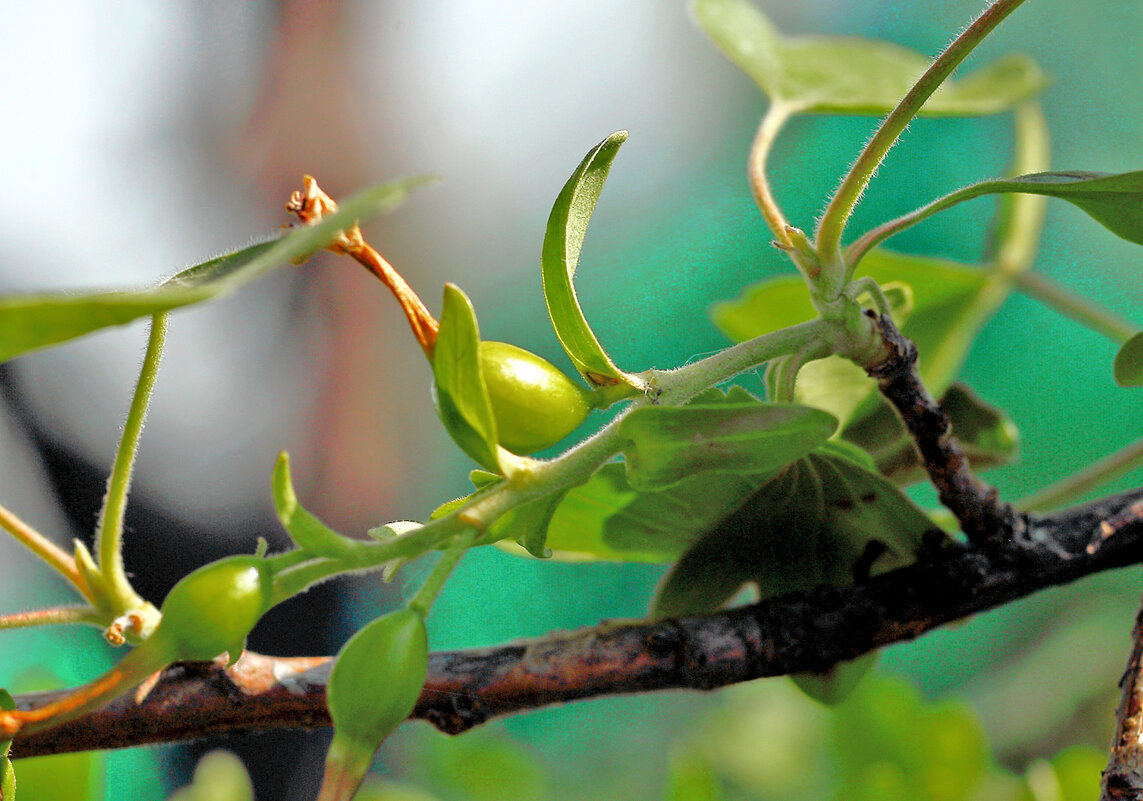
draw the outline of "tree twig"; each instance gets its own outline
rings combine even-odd
[[[936,546],[923,552],[916,564],[851,587],[821,588],[707,616],[655,622],[614,623],[486,649],[436,653],[430,657],[428,683],[413,714],[450,733],[459,733],[495,717],[585,698],[669,689],[710,689],[768,676],[819,670],[891,643],[912,639],[943,624],[1091,574],[1143,561],[1143,518],[1126,514],[1143,496],[1142,489],[1043,517],[1029,517],[1025,542]],[[143,699],[122,698],[97,713],[15,739],[13,754],[18,757],[83,750],[124,747],[275,728],[329,726],[323,689],[330,668],[329,657],[284,659],[248,653],[229,671],[220,663],[173,666]],[[41,693],[17,698],[19,709],[47,703],[55,694]],[[1115,521],[1113,534],[1105,538],[1108,521]]]
[[[924,386],[917,368],[917,350],[915,344],[904,336],[887,316],[881,314],[877,319],[889,358],[868,373],[877,380],[881,392],[897,411],[910,433],[931,481],[937,489],[941,502],[957,517],[970,540],[978,544],[1020,542],[1029,532],[1029,519],[999,498],[997,491],[974,476],[959,444],[952,435],[949,416]]]
[[[1136,619],[1132,635],[1133,645],[1125,673],[1121,680],[1122,696],[1116,715],[1117,722],[1107,766],[1102,775],[1100,801],[1124,801],[1143,797],[1143,608]]]

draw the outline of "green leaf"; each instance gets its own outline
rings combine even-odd
[[[979,398],[966,385],[954,383],[939,401],[952,421],[952,430],[974,470],[981,471],[1010,463],[1016,458],[1019,448],[1019,435],[1014,423],[1001,410]],[[888,404],[881,404],[874,413],[846,428],[843,434],[844,439],[871,453],[875,459],[878,471],[902,487],[924,478],[926,474],[911,438],[900,419]]]
[[[299,503],[292,484],[288,454],[283,450],[277,458],[272,479],[273,501],[281,524],[298,547],[317,556],[333,558],[344,556],[355,547],[356,543],[328,527]]]
[[[169,801],[253,801],[253,785],[244,765],[240,759],[232,753],[222,750],[215,750],[203,755],[195,769],[192,783],[171,795]]]
[[[628,136],[625,130],[610,135],[588,153],[569,179],[556,199],[548,220],[542,251],[542,275],[544,296],[555,333],[578,371],[594,386],[622,383],[641,386],[635,378],[623,372],[613,363],[596,338],[585,318],[575,293],[574,278],[587,228],[613,160]]]
[[[861,263],[857,277],[869,276],[880,284],[899,283],[911,287],[914,307],[900,325],[904,334],[915,342],[921,355],[919,369],[928,389],[938,396],[946,391],[960,370],[978,331],[1010,294],[1010,285],[1001,277],[949,261],[902,254],[879,249],[870,252]],[[815,317],[802,281],[794,276],[772,279],[748,288],[740,299],[718,304],[711,310],[714,323],[734,341],[744,341]],[[796,401],[829,411],[839,418],[843,427],[873,413],[881,401],[876,396],[876,385],[859,367],[836,356],[807,364],[798,375]]]
[[[860,682],[877,664],[879,657],[878,652],[872,652],[852,660],[838,663],[824,673],[809,673],[793,674],[789,677],[797,687],[808,696],[828,706],[835,706],[848,698]]]
[[[172,309],[221,298],[277,266],[307,255],[328,243],[337,232],[359,220],[396,207],[412,187],[425,182],[424,177],[369,188],[341,204],[339,211],[313,226],[298,227],[276,240],[259,243],[189,268],[156,286],[136,290],[21,294],[0,298],[0,362],[108,327],[126,324],[136,319]]]
[[[784,37],[751,1],[745,0],[696,0],[692,8],[699,24],[721,50],[774,101],[804,112],[883,115],[893,109],[932,62],[920,53],[886,42],[850,37]],[[921,116],[971,116],[1000,113],[1037,94],[1046,84],[1046,78],[1034,62],[1025,56],[1011,55],[959,80],[944,83],[921,108]]]
[[[707,760],[697,752],[676,750],[670,757],[668,780],[667,801],[722,801],[725,797],[717,774]]]
[[[936,528],[930,519],[890,482],[870,470],[853,446],[830,442],[781,471],[745,500],[740,507],[707,530],[673,568],[660,587],[653,605],[654,615],[664,617],[706,613],[718,609],[748,583],[756,586],[762,599],[823,584],[842,585],[911,563],[924,533]]]
[[[931,799],[935,801],[963,801],[976,797],[974,793],[988,766],[988,748],[980,723],[966,705],[946,701],[938,704],[925,704],[915,688],[903,681],[879,675],[866,682],[850,701],[834,710],[831,720],[833,751],[835,755],[838,785],[862,799]],[[896,792],[884,792],[886,783]]]
[[[836,431],[837,419],[820,410],[794,404],[751,402],[690,405],[679,407],[647,406],[633,410],[621,423],[618,434],[626,440],[625,449],[628,482],[637,490],[664,489],[696,473],[707,472],[754,474],[772,472],[805,455],[827,440]]]
[[[445,286],[444,299],[439,331],[433,357],[434,387],[437,411],[446,429],[461,449],[483,467],[496,471],[499,466],[497,429],[481,367],[479,352],[479,333],[474,310],[469,299],[456,285],[450,283]]]
[[[1115,381],[1119,386],[1126,387],[1143,386],[1143,331],[1136,334],[1123,344],[1115,356],[1113,369]]]
[[[1117,236],[1137,244],[1143,244],[1143,170],[1118,174],[1080,171],[1058,171],[1037,173],[984,182],[960,191],[965,193],[967,199],[985,194],[1014,192],[1018,193],[1044,195],[1065,200],[1078,207]]]
[[[490,528],[487,536],[482,538],[481,542],[495,542],[509,536],[531,556],[543,559],[552,557],[552,551],[546,547],[549,526],[553,516],[566,494],[566,490],[547,495],[527,503],[510,511],[498,519]]]
[[[601,560],[664,563],[675,561],[708,528],[743,502],[764,479],[730,474],[711,482],[709,475],[700,474],[686,479],[667,490],[656,492],[639,492],[628,484],[624,464],[612,463],[597,471],[585,484],[571,489],[557,507],[548,526],[546,544],[556,560],[571,561]],[[524,554],[523,550],[500,543],[509,552]],[[510,528],[503,536],[512,536]]]

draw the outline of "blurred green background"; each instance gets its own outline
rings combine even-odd
[[[193,7],[171,3],[100,15],[77,4],[52,12],[30,10],[4,32],[6,145],[18,158],[7,180],[21,211],[4,221],[0,288],[143,283],[282,223],[277,210],[304,170],[337,195],[384,178],[435,170],[445,179],[369,229],[370,236],[434,307],[439,284],[454,279],[472,295],[485,337],[519,343],[567,367],[547,323],[536,266],[549,204],[585,150],[615,128],[632,130],[597,209],[581,262],[579,298],[616,362],[629,369],[678,365],[726,345],[706,311],[750,283],[786,270],[752,204],[744,173],[746,151],[766,101],[691,25],[682,2],[538,4],[454,2],[361,4],[325,0]],[[136,532],[184,555],[251,547],[257,528],[271,525],[267,477],[277,449],[291,449],[303,498],[340,529],[354,531],[386,520],[423,517],[429,508],[466,490],[466,469],[432,419],[427,374],[390,301],[355,272],[323,263],[269,279],[219,308],[179,315],[140,460],[138,493],[197,536],[171,543],[162,529]],[[668,774],[701,762],[743,797],[818,798],[828,785],[790,784],[820,752],[829,726],[876,727],[859,717],[830,717],[777,681],[759,687],[594,701],[507,719],[452,743],[409,725],[378,756],[383,773],[430,783],[441,798],[509,797],[476,787],[501,765],[521,783],[513,797],[663,799]],[[978,714],[983,739],[999,764],[1020,774],[1069,744],[1105,749],[1139,589],[1137,568],[1047,593],[884,652],[880,672],[907,680],[926,699],[961,698]],[[1014,419],[1023,434],[1022,460],[988,476],[1007,498],[1017,498],[1135,440],[1143,401],[1111,382],[1113,344],[1018,296],[989,324],[965,367],[964,379]],[[1044,98],[1056,168],[1123,171],[1143,165],[1140,29],[1143,5],[1042,0],[1017,11],[970,61],[970,68],[1014,49],[1031,54],[1053,78]],[[0,469],[0,499],[65,541],[78,533],[51,510],[51,492],[34,486],[47,461],[15,424],[17,408],[95,464],[109,463],[143,340],[139,328],[20,359],[5,376],[13,390]],[[487,549],[467,557],[429,621],[434,648],[472,647],[645,613],[659,568],[536,563]],[[915,121],[879,172],[851,225],[855,233],[963,184],[1000,173],[1010,157],[1011,119]],[[1138,321],[1140,252],[1065,205],[1051,203],[1036,271]],[[760,2],[785,32],[879,36],[933,55],[979,11],[979,2]],[[809,230],[829,193],[876,123],[870,118],[795,119],[772,158],[776,192],[791,221]],[[73,684],[112,658],[94,635],[65,633],[5,634],[5,686],[36,664]],[[966,204],[892,240],[895,249],[969,261],[981,256],[992,200]],[[107,797],[164,798],[148,758],[158,750],[116,756],[104,781]],[[401,596],[401,577],[390,587],[354,581],[334,639]],[[728,744],[730,730],[769,773],[746,780],[729,756],[696,759],[695,739]],[[24,608],[33,590],[28,578],[4,584],[4,609]],[[288,770],[298,798],[312,797],[312,759]],[[28,575],[28,560],[13,550],[0,551],[4,576]],[[886,689],[873,703],[909,711],[917,704]],[[1138,470],[1100,494],[1140,484]]]

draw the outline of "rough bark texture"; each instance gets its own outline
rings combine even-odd
[[[916,564],[851,587],[822,588],[708,616],[657,622],[610,622],[600,626],[487,649],[437,653],[430,657],[428,682],[413,714],[449,733],[459,733],[495,717],[584,698],[667,689],[710,689],[757,678],[822,669],[873,649],[918,636],[945,623],[1090,574],[1143,561],[1143,518],[1131,511],[1143,497],[1142,489],[1041,518],[1030,517],[1020,534],[1009,541],[935,547],[922,553]],[[99,712],[44,731],[16,738],[14,757],[82,750],[123,747],[272,728],[327,726],[323,689],[330,667],[328,658],[281,659],[248,653],[228,672],[221,663],[173,666],[145,698],[124,697]],[[48,702],[53,694],[35,694],[16,699],[22,709]]]
[[[881,392],[895,408],[910,432],[930,479],[938,491],[941,502],[958,518],[967,536],[974,542],[1003,541],[1024,535],[1028,526],[1028,520],[999,498],[997,491],[974,476],[958,443],[951,433],[951,425],[947,413],[929,393],[921,380],[917,367],[918,352],[915,344],[901,334],[888,317],[880,316],[877,320],[889,358],[868,373],[877,380]]]

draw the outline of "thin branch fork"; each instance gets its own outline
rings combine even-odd
[[[491,648],[437,653],[430,657],[428,681],[413,714],[454,735],[496,717],[579,699],[669,689],[710,689],[764,677],[823,669],[877,648],[912,639],[943,624],[1094,573],[1143,561],[1143,517],[1130,512],[1143,500],[1143,488],[1044,517],[1028,517],[1028,534],[1021,542],[933,546],[913,565],[850,587],[824,587],[702,617],[650,622],[614,623]],[[14,757],[133,746],[268,729],[329,726],[323,693],[332,658],[277,658],[248,653],[228,671],[220,662],[171,666],[144,698],[123,697],[97,712],[47,730],[16,736]],[[44,704],[57,694],[41,693],[17,698],[19,709]]]

